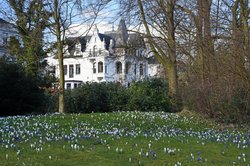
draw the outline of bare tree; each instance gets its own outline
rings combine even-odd
[[[61,113],[65,112],[64,101],[64,92],[65,90],[64,85],[65,81],[64,81],[63,58],[64,52],[63,48],[65,44],[65,37],[66,32],[70,27],[73,23],[78,23],[82,24],[87,22],[93,25],[93,23],[97,17],[99,12],[108,2],[108,1],[97,0],[93,1],[71,0],[46,0],[49,4],[49,10],[51,11],[52,15],[51,21],[51,25],[50,29],[52,33],[56,38],[56,50],[57,50],[56,54],[58,59],[59,65],[59,112]],[[78,20],[80,19],[81,21]]]
[[[176,0],[171,0],[165,1],[161,0],[149,1],[151,0],[146,0],[142,2],[141,0],[135,1],[121,1],[124,11],[122,12],[129,16],[129,18],[132,23],[131,19],[137,19],[137,24],[139,28],[141,23],[145,30],[144,35],[145,41],[146,39],[146,44],[150,46],[150,48],[159,62],[161,63],[164,69],[166,78],[168,82],[169,88],[169,94],[173,105],[177,110],[178,94],[178,85],[177,72],[176,49],[176,43],[175,32],[176,28],[175,11]]]

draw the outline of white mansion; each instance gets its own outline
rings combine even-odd
[[[118,82],[125,86],[129,86],[132,81],[136,81],[148,78],[152,76],[156,76],[158,73],[159,64],[149,64],[148,57],[150,52],[145,43],[143,38],[137,33],[128,33],[124,20],[122,19],[119,24],[118,29],[106,32],[104,34],[100,33],[97,28],[91,36],[67,38],[66,42],[67,44],[64,48],[64,63],[65,85],[66,90],[78,87],[82,82]],[[59,71],[58,60],[55,55],[51,57],[47,58],[48,63],[53,69],[56,77],[59,77]]]

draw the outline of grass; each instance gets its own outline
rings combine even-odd
[[[106,166],[129,165],[190,165],[194,166],[205,165],[237,165],[248,166],[250,162],[250,134],[244,131],[226,130],[217,130],[217,127],[212,122],[203,120],[192,116],[188,117],[181,115],[160,112],[156,113],[148,112],[144,113],[138,112],[117,112],[115,113],[70,114],[56,114],[36,116],[25,116],[9,117],[0,119],[0,165],[67,165],[101,165]]]

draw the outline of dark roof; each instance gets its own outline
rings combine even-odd
[[[16,27],[16,25],[7,21],[3,20],[5,19],[0,18],[0,24],[10,25],[14,27]]]
[[[109,36],[105,34],[98,33],[98,35],[101,41],[105,40],[105,49],[108,50],[110,46],[110,40],[113,39]]]
[[[123,47],[127,45],[127,42],[129,37],[127,29],[125,22],[125,20],[121,19],[120,23],[119,21],[118,29],[115,31],[113,31],[105,32],[105,34],[111,37],[114,41],[115,46],[113,47],[120,48],[118,47]]]
[[[153,56],[148,58],[147,57],[148,63],[149,64],[159,64],[158,60]]]
[[[0,23],[3,24],[10,24],[10,23],[6,21],[1,18],[0,19]]]
[[[129,34],[128,42],[127,42],[129,46],[133,46],[135,48],[145,48],[145,43],[143,37],[138,33],[131,33],[133,34]]]
[[[102,42],[105,41],[105,49],[108,50],[109,50],[111,42],[112,39],[113,41],[112,48],[120,48],[124,47],[131,46],[134,48],[145,48],[145,44],[142,36],[138,33],[128,34],[128,31],[126,27],[125,20],[121,19],[117,30],[115,32],[114,30],[112,31],[105,32],[104,34],[100,33],[97,34]],[[73,49],[76,43],[80,42],[81,44],[81,51],[85,52],[87,42],[90,40],[91,36],[86,36],[84,37],[77,37],[67,38],[66,41],[69,47],[69,52]]]

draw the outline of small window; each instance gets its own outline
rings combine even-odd
[[[96,57],[96,53],[97,49],[96,51],[96,46],[93,46],[93,56]]]
[[[117,62],[116,65],[116,70],[117,74],[121,74],[122,72],[122,63],[121,62]]]
[[[78,87],[77,83],[74,83],[74,88],[77,88]]]
[[[81,71],[80,64],[76,64],[76,74],[80,74]]]
[[[137,70],[137,66],[138,65],[134,64],[134,73],[136,76],[137,72],[136,73]]]
[[[93,66],[93,73],[96,73],[96,63],[94,61]]]
[[[143,75],[143,71],[144,73],[143,68],[143,64],[140,64],[140,75]]]
[[[108,73],[107,69],[107,65],[105,65],[105,73],[107,74]]]
[[[125,68],[126,66],[126,74],[129,74],[131,66],[131,62],[127,62]]]
[[[67,83],[66,85],[66,89],[71,89],[71,83]]]
[[[63,66],[64,70],[64,75],[67,75],[67,65],[65,65]]]
[[[55,74],[56,72],[56,67],[55,66],[51,66],[50,71],[51,74]]]
[[[98,62],[98,73],[103,73],[103,62]]]
[[[74,76],[74,66],[73,65],[69,65],[69,78],[73,78]]]
[[[8,33],[4,33],[3,36],[3,45],[7,45],[8,43]]]

